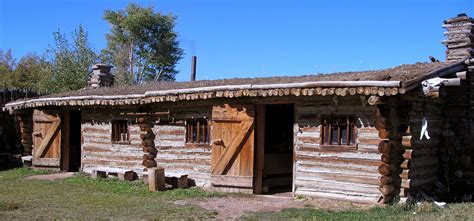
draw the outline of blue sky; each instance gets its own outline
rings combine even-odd
[[[444,38],[441,26],[443,20],[464,12],[474,17],[474,0],[457,1],[453,0],[382,0],[339,1],[255,0],[202,0],[158,0],[156,1],[133,1],[145,6],[152,5],[158,11],[166,14],[173,13],[178,17],[176,29],[180,37],[181,45],[186,54],[177,67],[180,72],[177,76],[177,81],[185,81],[189,79],[191,55],[198,56],[198,79],[212,79],[242,77],[284,76],[345,71],[353,71],[393,67],[400,64],[427,61],[430,55],[444,60],[444,46],[440,43]],[[106,45],[105,35],[109,30],[109,26],[102,18],[104,9],[123,9],[130,1],[114,0],[44,0],[40,1],[26,0],[0,0],[0,49],[12,49],[15,57],[20,57],[30,52],[41,54],[53,43],[52,32],[59,28],[68,35],[81,24],[89,34],[89,38],[95,49],[99,50]]]

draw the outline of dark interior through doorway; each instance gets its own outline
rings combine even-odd
[[[69,164],[68,171],[75,172],[79,171],[81,167],[81,115],[81,111],[79,110],[72,110],[70,111],[69,132]]]
[[[273,104],[265,106],[265,127],[264,158],[263,183],[262,192],[271,194],[285,192],[291,192],[292,188],[293,172],[293,134],[294,112],[294,104]]]

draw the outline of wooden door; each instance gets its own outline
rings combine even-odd
[[[33,166],[42,167],[53,167],[60,168],[61,152],[61,121],[58,113],[51,112],[38,110],[35,110],[33,114],[33,158],[32,162]]]
[[[253,192],[254,160],[254,113],[253,106],[249,105],[230,105],[226,104],[224,105],[214,106],[212,112],[211,136],[212,136],[211,184],[216,187],[221,187],[235,189],[242,192]]]

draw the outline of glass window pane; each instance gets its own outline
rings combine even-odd
[[[330,129],[329,125],[325,124],[324,126],[325,128],[325,132],[324,137],[325,135],[324,140],[324,144],[328,145],[329,143],[330,145],[330,133],[329,129]]]
[[[331,144],[339,144],[338,135],[338,131],[339,127],[338,126],[333,124],[331,128]]]
[[[348,126],[344,125],[340,127],[341,129],[341,145],[346,145],[347,143],[347,127]]]

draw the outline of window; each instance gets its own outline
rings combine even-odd
[[[209,133],[208,120],[205,118],[193,118],[191,119],[187,119],[186,122],[186,142],[189,143],[200,143],[205,144],[209,143]]]
[[[113,121],[112,122],[112,141],[116,143],[119,143],[124,142],[128,143],[130,139],[127,120],[115,120]]]
[[[352,146],[356,144],[356,140],[357,132],[354,121],[354,117],[342,116],[328,116],[322,118],[321,131],[321,145],[341,145]]]

